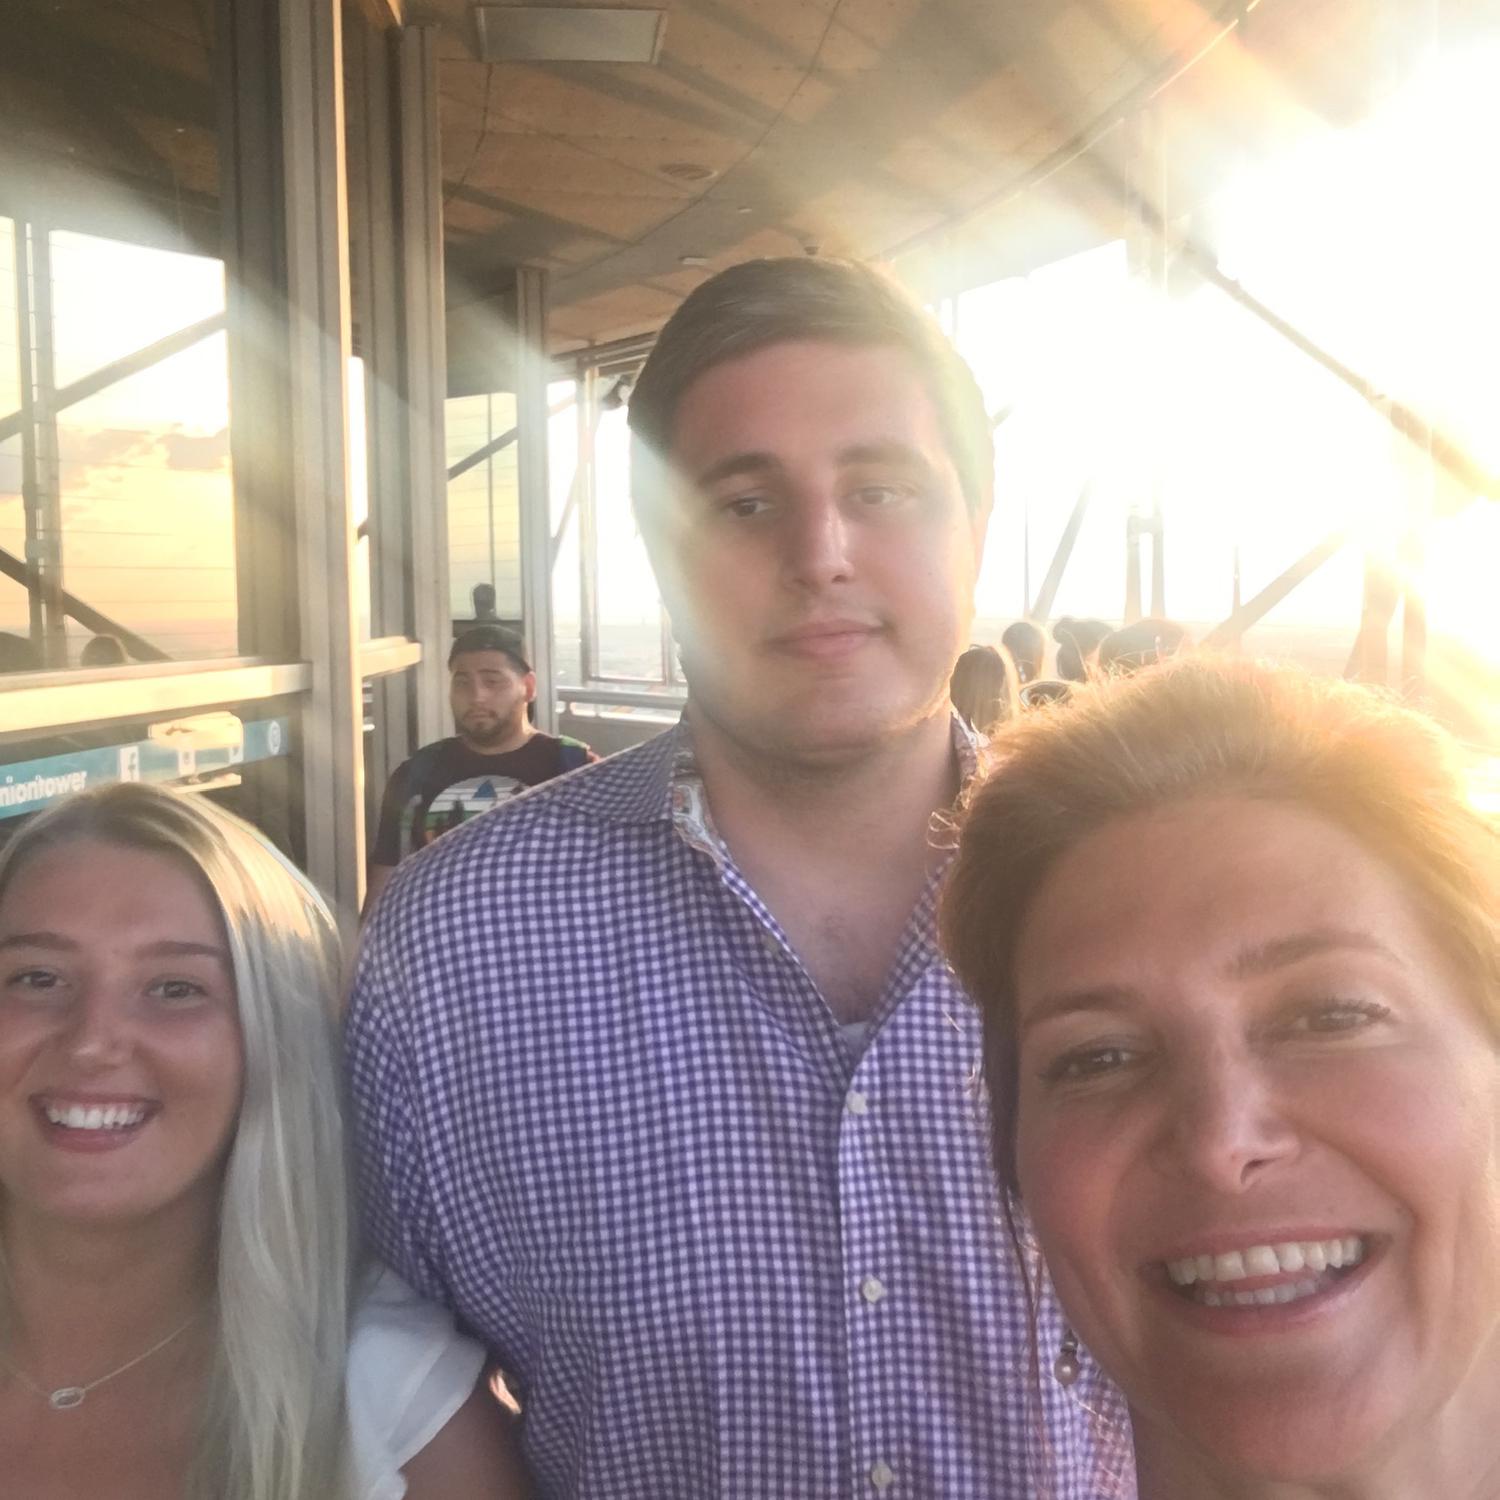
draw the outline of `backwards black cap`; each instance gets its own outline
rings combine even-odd
[[[502,626],[485,624],[466,630],[455,639],[449,653],[448,664],[451,669],[458,655],[484,651],[494,651],[505,655],[521,673],[526,674],[533,670],[525,655],[524,643],[517,633]]]

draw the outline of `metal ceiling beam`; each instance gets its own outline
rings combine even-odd
[[[59,597],[64,615],[76,620],[96,635],[110,635],[118,638],[129,654],[139,661],[168,661],[169,656],[144,638],[94,608],[78,597],[64,590],[59,590]],[[26,562],[0,547],[0,573],[25,587],[30,587],[30,575]]]
[[[1201,643],[1205,649],[1225,649],[1234,645],[1244,633],[1263,618],[1297,587],[1340,550],[1349,539],[1348,531],[1342,528],[1329,534],[1308,550],[1280,575],[1237,609],[1206,636]]]
[[[225,315],[220,313],[183,328],[112,362],[58,390],[51,405],[56,412],[79,403],[118,382],[155,365],[223,330],[226,325]],[[23,411],[0,416],[0,443],[20,432],[25,419]]]
[[[447,478],[450,482],[512,445],[516,440],[519,430],[518,426],[513,426],[447,468]],[[566,410],[575,403],[571,396],[547,408],[549,418]]]
[[[1137,216],[1140,224],[1162,240],[1169,254],[1177,255],[1200,277],[1358,395],[1395,430],[1429,455],[1432,461],[1466,492],[1500,500],[1500,475],[1487,471],[1456,441],[1409,406],[1389,395],[1265,304],[1222,270],[1214,253],[1191,235],[1169,224],[1157,203],[1122,180],[1118,173],[1095,153],[1089,158],[1096,175],[1127,212]]]
[[[1028,620],[1044,622],[1049,618],[1056,596],[1093,496],[1094,484],[1090,478],[1079,493],[1037,597],[1026,611],[1025,616]]]
[[[1376,385],[1338,359],[1243,288],[1241,284],[1224,274],[1213,255],[1186,237],[1173,235],[1157,216],[1162,233],[1175,240],[1177,248],[1197,274],[1363,398],[1396,431],[1430,455],[1433,462],[1467,492],[1500,500],[1500,476],[1484,469],[1459,443],[1432,425],[1414,409],[1382,392]]]

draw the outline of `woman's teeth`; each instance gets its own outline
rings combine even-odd
[[[1209,1307],[1240,1307],[1285,1304],[1314,1295],[1324,1287],[1321,1281],[1313,1280],[1282,1284],[1274,1288],[1263,1288],[1254,1292],[1214,1291],[1199,1287],[1194,1294],[1194,1299]]]
[[[1317,1241],[1264,1244],[1216,1255],[1204,1254],[1166,1262],[1166,1271],[1173,1284],[1204,1305],[1237,1307],[1282,1305],[1316,1294],[1327,1285],[1326,1271],[1352,1268],[1363,1260],[1367,1249],[1364,1238],[1352,1235]],[[1232,1290],[1232,1283],[1247,1279],[1300,1273],[1313,1273],[1305,1278],[1253,1290]]]
[[[61,1106],[49,1104],[44,1107],[44,1113],[51,1124],[77,1130],[111,1130],[129,1128],[139,1124],[145,1119],[146,1111],[145,1106]]]

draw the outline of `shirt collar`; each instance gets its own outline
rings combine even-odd
[[[672,743],[661,762],[667,772],[665,797],[661,815],[671,820],[677,832],[690,846],[707,854],[720,866],[728,860],[728,850],[715,827],[696,757],[691,729],[685,717],[668,733]],[[962,791],[977,772],[982,740],[956,712],[950,711],[950,735]],[[939,810],[934,816],[935,827],[947,826],[946,810]]]

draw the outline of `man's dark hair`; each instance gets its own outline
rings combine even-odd
[[[1098,659],[1101,670],[1122,673],[1137,671],[1178,653],[1189,641],[1186,628],[1172,621],[1156,617],[1145,617],[1110,634],[1100,643]]]
[[[743,262],[706,281],[685,300],[664,326],[632,392],[627,413],[632,436],[632,492],[637,514],[644,526],[661,502],[678,406],[689,387],[711,368],[775,344],[802,340],[897,349],[909,356],[934,405],[971,514],[987,514],[993,495],[993,440],[991,423],[975,377],[935,322],[894,280],[868,265],[833,259],[793,257]]]
[[[1076,619],[1070,616],[1062,616],[1054,625],[1052,633],[1059,646],[1057,657],[1057,674],[1065,680],[1080,682],[1087,680],[1085,660],[1111,632],[1110,626],[1096,619]]]
[[[449,653],[448,665],[451,670],[460,655],[489,651],[498,652],[506,656],[519,672],[526,674],[533,670],[525,655],[524,644],[519,635],[503,626],[481,625],[465,631],[455,639]]]
[[[1002,643],[1009,651],[1024,682],[1028,682],[1039,676],[1045,653],[1046,638],[1041,628],[1029,620],[1018,620],[1008,626],[1002,634]]]

